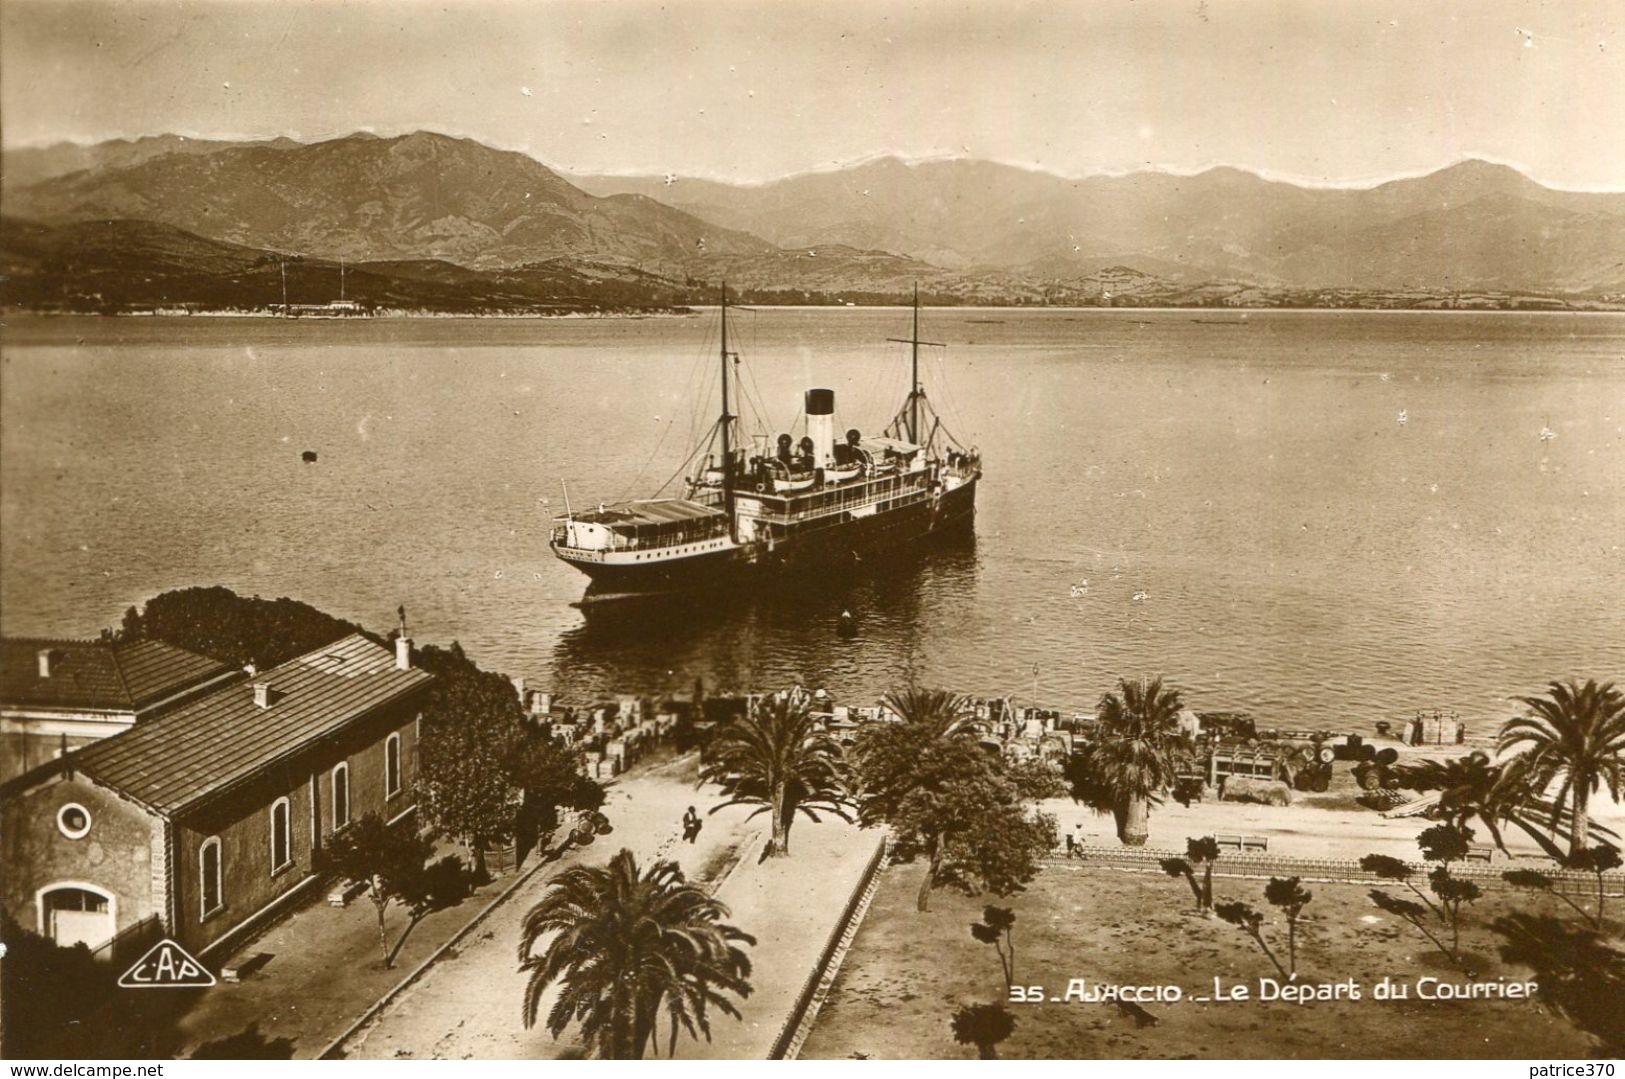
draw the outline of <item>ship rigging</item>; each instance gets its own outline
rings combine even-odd
[[[603,505],[584,514],[567,510],[554,527],[550,544],[555,554],[587,575],[591,581],[583,601],[686,591],[815,567],[848,564],[873,551],[904,546],[927,537],[965,532],[971,527],[981,464],[978,452],[959,443],[943,425],[919,381],[919,348],[946,346],[920,339],[918,292],[915,288],[911,337],[887,339],[910,345],[910,394],[879,436],[866,436],[854,428],[835,438],[835,391],[815,386],[802,396],[805,433],[798,443],[786,432],[769,443],[765,434],[753,451],[737,437],[735,408],[745,397],[744,384],[730,370],[740,359],[730,347],[727,290],[723,286],[720,307],[720,415],[689,459],[703,462],[687,479],[684,498],[654,498]]]

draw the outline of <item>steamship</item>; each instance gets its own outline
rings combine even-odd
[[[566,513],[556,519],[549,544],[556,555],[590,578],[582,602],[738,587],[776,575],[850,566],[875,553],[972,529],[981,461],[977,449],[961,445],[947,430],[919,382],[920,346],[943,347],[919,338],[918,289],[915,293],[911,338],[888,340],[912,346],[909,396],[879,436],[848,429],[837,439],[833,390],[810,388],[804,394],[805,431],[797,441],[790,432],[744,446],[731,402],[729,364],[740,358],[729,349],[727,286],[721,300],[721,413],[691,458],[702,463],[686,481],[685,496],[601,504],[585,512],[573,512],[565,489]]]

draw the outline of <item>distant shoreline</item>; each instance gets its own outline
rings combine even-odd
[[[134,312],[57,311],[24,309],[0,309],[0,318],[102,318],[124,320],[232,319],[286,323],[358,323],[411,320],[523,320],[688,318],[717,310],[717,304],[693,304],[680,308],[623,309],[604,311],[520,312],[390,311],[364,316],[338,317],[309,316],[292,318],[260,312],[206,311],[162,313]],[[1243,324],[1250,316],[1273,314],[1421,314],[1448,315],[1625,315],[1625,305],[1574,307],[1480,307],[1458,308],[1375,306],[1327,306],[1323,307],[1273,306],[1178,306],[1110,307],[1090,305],[921,305],[925,309],[936,311],[993,312],[1009,314],[1066,312],[1124,316],[1177,313],[1223,315],[1231,317],[1202,320],[1218,324]],[[835,312],[904,311],[911,309],[905,304],[774,304],[751,302],[736,306],[770,310]]]

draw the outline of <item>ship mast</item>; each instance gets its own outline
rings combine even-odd
[[[926,345],[937,347],[947,347],[940,343],[919,340],[919,307],[918,286],[917,281],[914,286],[912,334],[909,339],[887,338],[891,342],[911,344],[911,388],[907,403],[907,415],[909,442],[919,446],[919,402],[925,395],[920,385],[919,376],[919,346]]]
[[[720,426],[722,465],[721,469],[725,511],[727,515],[730,538],[735,538],[734,507],[730,435],[731,420],[729,396],[727,324],[726,315],[727,297],[725,279],[721,286],[721,347],[720,352],[721,374],[721,409]]]
[[[911,391],[909,400],[910,408],[909,430],[911,442],[918,445],[918,402],[920,391],[918,370],[919,326],[919,310],[918,285],[916,281],[913,290],[913,314],[911,340]]]

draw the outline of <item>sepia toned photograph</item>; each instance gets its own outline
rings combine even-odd
[[[1494,1075],[1608,1079],[1625,1044],[1625,7],[1616,0],[0,0],[0,1051],[14,1075],[125,1079],[206,1073],[192,1061],[340,1062],[381,1076],[401,1061],[511,1076],[531,1060],[851,1061],[1245,1062],[1270,1077],[1308,1060],[1511,1064]]]

